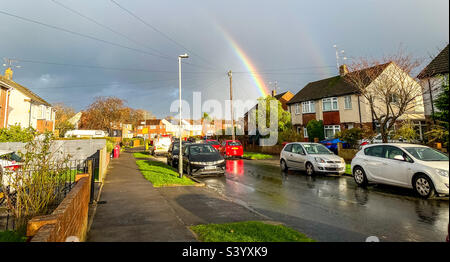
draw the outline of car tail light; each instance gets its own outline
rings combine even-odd
[[[328,143],[330,142],[326,143],[326,145],[331,146],[332,144],[333,143]]]

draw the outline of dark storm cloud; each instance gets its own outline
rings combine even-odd
[[[88,105],[94,96],[113,95],[123,98],[133,107],[147,109],[161,116],[168,115],[170,103],[177,98],[177,56],[185,52],[181,45],[198,55],[192,54],[183,66],[183,99],[192,100],[192,91],[202,91],[202,99],[214,99],[223,100],[229,97],[226,70],[241,71],[247,70],[226,41],[218,26],[226,29],[252,60],[259,70],[306,67],[310,69],[291,71],[281,71],[277,74],[262,74],[265,84],[278,80],[279,92],[289,90],[295,93],[308,82],[335,74],[336,68],[315,68],[335,65],[333,44],[337,43],[350,56],[377,56],[394,51],[401,42],[418,57],[426,57],[448,42],[448,0],[434,1],[432,5],[426,1],[341,1],[252,1],[212,1],[208,0],[184,1],[116,1],[174,40],[180,45],[175,44],[125,12],[108,0],[87,1],[61,0],[57,1],[128,37],[131,41],[93,23],[61,7],[50,0],[22,0],[8,1],[0,0],[0,10],[9,13],[93,37],[89,38],[60,31],[0,14],[0,56],[25,60],[55,62],[63,65],[20,62],[22,68],[15,70],[14,80],[28,87],[50,102],[63,102],[80,110]],[[256,99],[259,94],[248,73],[234,74],[236,99]],[[169,60],[149,54],[155,49],[174,59]],[[92,68],[67,65],[99,66],[104,68]],[[106,68],[123,68],[128,70],[111,70]]]

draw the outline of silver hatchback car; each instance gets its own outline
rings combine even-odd
[[[293,142],[285,145],[280,154],[280,166],[283,171],[287,171],[289,169],[297,169],[306,171],[307,175],[312,175],[316,172],[321,173],[336,173],[341,174],[345,173],[345,169],[346,165],[344,159],[338,156],[321,144],[317,143],[303,142]]]

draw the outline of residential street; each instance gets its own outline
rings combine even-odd
[[[425,200],[416,197],[411,190],[379,185],[370,186],[366,189],[359,188],[351,177],[326,176],[320,175],[309,177],[302,172],[298,171],[281,172],[277,160],[227,160],[227,172],[225,176],[205,178],[201,179],[211,188],[236,202],[246,205],[271,218],[289,225],[315,239],[322,241],[363,241],[370,236],[376,236],[382,241],[444,241],[447,234],[448,217],[449,207],[448,198]]]

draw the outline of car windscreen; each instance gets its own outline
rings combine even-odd
[[[241,143],[237,141],[231,141],[233,142],[228,142],[228,146],[241,146]]]
[[[203,144],[197,144],[195,145],[191,145],[189,148],[189,153],[192,155],[204,154],[213,153],[217,153],[217,152],[211,145]]]
[[[303,144],[303,146],[308,154],[334,154],[324,146],[320,144]]]
[[[221,144],[217,141],[207,141],[208,144],[213,145],[219,145]]]
[[[405,147],[407,148],[403,148],[408,152],[415,158],[419,160],[426,161],[449,161],[449,157],[444,154],[436,150],[430,148],[424,147]]]

